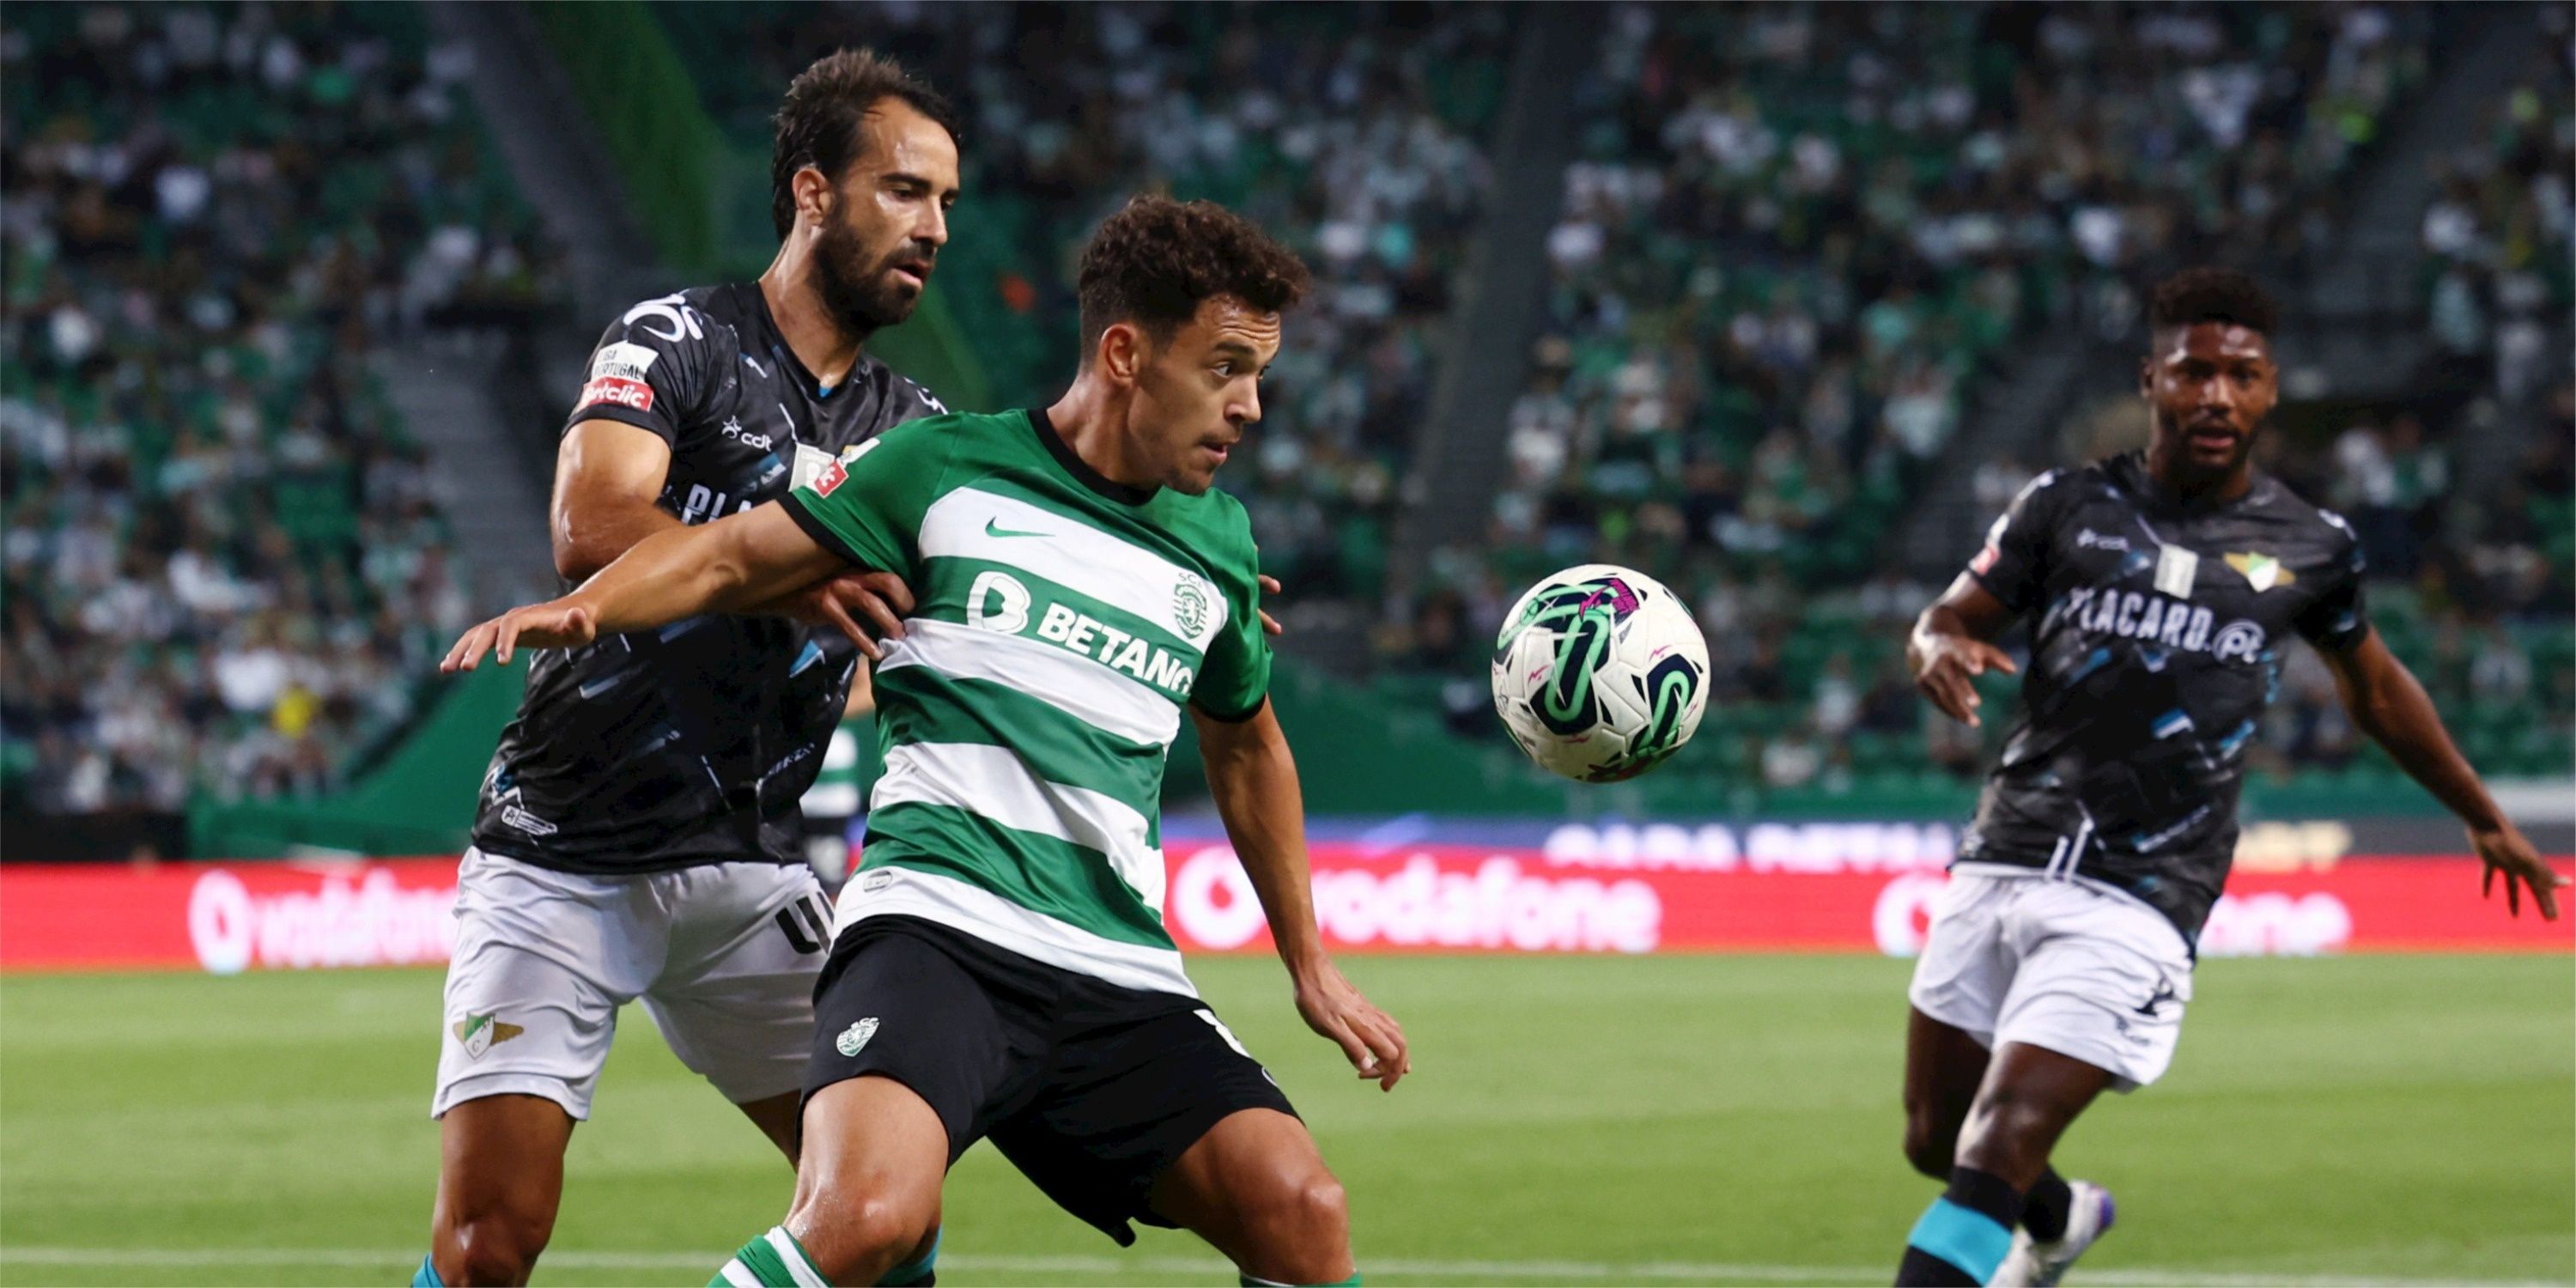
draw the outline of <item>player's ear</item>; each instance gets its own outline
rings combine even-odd
[[[2154,356],[2151,352],[2139,359],[2137,392],[2143,398],[2152,400],[2154,381]]]
[[[1105,375],[1118,384],[1133,384],[1146,359],[1145,342],[1140,328],[1129,322],[1122,321],[1108,325],[1101,336],[1097,358]]]
[[[800,222],[810,221],[818,226],[823,224],[831,211],[834,199],[831,182],[817,167],[809,165],[798,169],[791,179],[791,188]]]

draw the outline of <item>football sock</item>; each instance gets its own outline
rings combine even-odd
[[[1981,1285],[1990,1280],[2011,1247],[2013,1226],[2023,1217],[2024,1197],[2000,1177],[1962,1165],[1953,1169],[1948,1190],[1932,1203],[1913,1228],[1895,1281],[1897,1285]]]
[[[2037,1242],[2053,1242],[2063,1237],[2070,1214],[2073,1198],[2069,1183],[2051,1168],[2044,1171],[2026,1195],[2021,1224]]]
[[[744,1244],[709,1283],[708,1288],[826,1288],[828,1282],[792,1235],[779,1226]]]
[[[918,1257],[893,1268],[877,1281],[880,1288],[932,1288],[936,1284],[935,1265],[943,1232],[934,1230],[930,1247]]]
[[[425,1255],[411,1282],[411,1288],[444,1288],[443,1282],[435,1270],[431,1257]]]
[[[1239,1270],[1239,1288],[1296,1288],[1296,1286],[1284,1284],[1244,1273]],[[1314,1286],[1314,1288],[1361,1288],[1363,1281],[1362,1275],[1356,1271],[1350,1278],[1331,1284]]]

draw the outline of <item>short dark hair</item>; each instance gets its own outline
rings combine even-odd
[[[1137,195],[1098,227],[1081,256],[1078,277],[1080,335],[1086,362],[1102,333],[1115,322],[1135,320],[1159,343],[1194,316],[1203,300],[1229,295],[1262,312],[1283,312],[1303,298],[1311,287],[1310,273],[1300,258],[1249,220],[1206,200],[1178,202],[1159,194]]]
[[[943,96],[892,59],[865,48],[840,50],[818,59],[792,81],[774,120],[772,216],[775,234],[783,240],[794,223],[793,176],[808,164],[835,181],[858,156],[860,119],[883,99],[897,98],[936,122],[954,138],[958,128],[953,108]]]
[[[2152,330],[2211,322],[2241,326],[2269,337],[2278,323],[2278,306],[2269,293],[2249,274],[2229,268],[2199,267],[2180,271],[2166,278],[2153,289],[2147,317]]]

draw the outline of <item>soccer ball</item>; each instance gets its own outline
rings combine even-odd
[[[1496,708],[1514,741],[1541,767],[1586,783],[1634,778],[1669,757],[1692,736],[1704,715],[1709,675],[1707,644],[1686,610],[1664,585],[1633,570],[1604,563],[1567,568],[1540,581],[1515,604],[1505,619],[1494,654],[1492,685]]]

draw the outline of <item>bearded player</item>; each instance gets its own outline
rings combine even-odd
[[[570,646],[775,597],[858,567],[899,573],[920,590],[920,607],[876,676],[887,768],[873,793],[864,868],[841,893],[832,958],[818,987],[796,1195],[786,1220],[737,1250],[716,1283],[783,1287],[876,1282],[937,1226],[946,1169],[986,1136],[1054,1201],[1126,1244],[1134,1221],[1192,1229],[1233,1260],[1248,1283],[1355,1282],[1343,1193],[1281,1090],[1197,995],[1163,921],[1159,799],[1166,752],[1185,715],[1195,727],[1217,808],[1269,921],[1301,1014],[1367,1077],[1390,1089],[1410,1068],[1402,1030],[1350,985],[1323,950],[1313,915],[1296,766],[1267,698],[1271,655],[1256,616],[1255,552],[1245,511],[1212,480],[1261,414],[1259,380],[1309,279],[1298,259],[1243,219],[1208,204],[1144,197],[1107,220],[1084,253],[1079,278],[1084,355],[1068,391],[1049,408],[906,425],[783,500],[697,529],[656,534],[573,594],[483,623],[460,639],[444,665],[470,668],[484,653]]]
[[[2169,1065],[2192,989],[2195,942],[2232,863],[2243,762],[2294,634],[2325,658],[2353,721],[2465,823],[2489,886],[2500,876],[2513,914],[2526,888],[2544,917],[2555,919],[2558,878],[2501,812],[2453,745],[2423,689],[2377,637],[2364,612],[2358,540],[2341,518],[2306,503],[2250,465],[2252,442],[2278,398],[2273,301],[2247,275],[2203,268],[2179,273],[2154,290],[2139,388],[2153,415],[2147,449],[2038,477],[2015,500],[1966,571],[1916,622],[1908,649],[1919,689],[1945,715],[1978,724],[1977,675],[2018,669],[1993,642],[2018,620],[2031,624],[2031,664],[2021,710],[1941,898],[1910,989],[1905,1152],[1916,1169],[1949,1185],[1911,1231],[1897,1284],[2052,1284],[2113,1222],[2110,1193],[2050,1168],[2053,1145],[2102,1090],[2130,1091],[2154,1081]]]
[[[543,655],[490,766],[460,877],[457,944],[447,980],[434,1115],[441,1120],[442,1160],[430,1250],[415,1283],[524,1283],[554,1224],[569,1133],[588,1111],[621,1004],[640,998],[674,1052],[794,1160],[797,1095],[812,1030],[811,988],[828,943],[828,906],[804,857],[799,800],[814,780],[870,642],[859,619],[891,637],[910,598],[892,578],[839,577],[760,603]],[[868,337],[910,315],[934,267],[960,183],[948,106],[898,65],[859,50],[820,59],[792,83],[777,118],[771,194],[780,250],[759,281],[695,289],[637,304],[606,329],[561,442],[550,521],[558,574],[578,584],[640,541],[771,502],[894,425],[946,409],[861,350]],[[893,1282],[929,1278],[928,1246]]]

